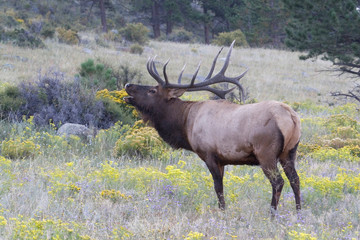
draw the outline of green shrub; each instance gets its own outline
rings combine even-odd
[[[127,64],[122,64],[124,65],[120,65],[119,70],[117,75],[118,79],[118,89],[122,89],[126,83],[133,82],[131,83],[138,82],[139,82],[142,77],[142,74],[140,70],[133,68],[132,68]]]
[[[4,31],[4,29],[0,35],[0,41],[13,43],[12,44],[20,47],[41,48],[45,47],[44,43],[39,38],[35,36],[31,33],[22,28],[18,29],[16,29],[9,31]]]
[[[230,45],[235,39],[235,46],[243,46],[247,47],[249,46],[246,40],[246,38],[242,31],[240,29],[230,32],[223,32],[218,35],[213,39],[212,43],[216,45],[225,46],[230,46]]]
[[[114,69],[114,68],[105,63],[97,63],[92,59],[88,59],[87,61],[81,64],[80,73],[81,83],[85,88],[90,89],[94,89],[97,91],[105,88],[111,91],[118,89],[122,89],[125,84],[129,82],[134,82],[138,81],[142,76],[141,71],[132,68],[127,64],[120,65],[118,69]]]
[[[53,38],[55,34],[55,28],[53,27],[49,24],[45,24],[42,28],[40,34],[43,38]]]
[[[139,54],[140,56],[143,52],[144,48],[139,44],[132,44],[130,47],[130,52],[134,54]]]
[[[183,43],[193,42],[194,38],[194,34],[193,33],[188,31],[183,28],[178,28],[180,29],[175,29],[166,39],[170,41],[177,42],[185,42]]]
[[[117,89],[117,79],[114,75],[114,73],[113,69],[101,63],[97,63],[96,65],[93,59],[88,59],[87,61],[81,64],[80,74],[81,78],[81,83],[85,88],[98,90],[103,89],[113,90]]]
[[[3,119],[9,116],[9,114],[17,112],[22,104],[24,103],[24,99],[21,96],[21,94],[19,88],[15,86],[7,86],[1,91],[0,92],[0,119]]]
[[[148,37],[149,29],[141,23],[129,23],[131,24],[127,24],[126,27],[125,27],[121,29],[120,30],[121,35],[127,40],[132,42],[136,42],[139,44],[143,45],[148,41]]]
[[[58,34],[59,42],[74,45],[79,44],[80,40],[80,39],[76,31],[69,29],[61,28],[57,28],[56,30]]]

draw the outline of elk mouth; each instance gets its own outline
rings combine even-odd
[[[124,101],[129,104],[132,104],[134,97],[130,96],[127,96],[123,98]]]

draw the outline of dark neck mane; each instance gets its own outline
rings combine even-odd
[[[179,99],[172,99],[165,104],[161,104],[154,109],[146,111],[142,111],[144,121],[149,121],[152,126],[157,130],[159,134],[163,139],[167,143],[174,148],[184,148],[182,149],[192,150],[190,145],[188,139],[186,132],[186,125],[188,113],[189,109],[193,102],[186,102]]]

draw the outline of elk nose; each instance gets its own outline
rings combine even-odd
[[[128,83],[125,85],[125,89],[126,89],[130,88],[133,84]]]

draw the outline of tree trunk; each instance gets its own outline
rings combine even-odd
[[[172,12],[171,10],[167,12],[166,27],[166,35],[168,35],[172,33],[173,23],[172,19],[171,18]]]
[[[157,0],[155,0],[154,2],[153,0],[152,11],[152,21],[154,36],[154,38],[156,38],[160,37],[160,23],[159,8],[159,4]]]
[[[209,38],[209,21],[207,13],[207,11],[206,7],[203,8],[204,18],[204,36],[205,44],[209,44],[210,43]]]
[[[101,17],[101,21],[102,27],[103,32],[107,32],[108,31],[107,27],[106,18],[106,14],[104,4],[104,0],[99,0],[99,5]]]

